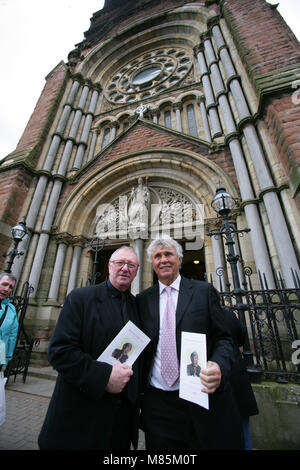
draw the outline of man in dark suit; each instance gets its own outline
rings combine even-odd
[[[187,375],[190,376],[196,376],[200,377],[201,368],[199,364],[198,363],[198,356],[197,352],[192,352],[190,357],[191,359],[191,363],[187,365]]]
[[[101,284],[74,290],[67,296],[49,345],[48,358],[50,363],[58,372],[56,385],[38,441],[41,449],[90,449],[129,450],[131,441],[136,448],[138,435],[138,360],[132,367],[118,362],[112,366],[97,359],[119,332],[128,320],[138,325],[138,318],[135,300],[129,289],[138,269],[138,260],[134,251],[129,247],[122,247],[114,252],[109,262],[109,279]]]
[[[146,449],[150,451],[165,450],[178,451],[186,449],[200,450],[205,449],[243,449],[243,434],[241,420],[234,402],[229,382],[233,356],[233,344],[225,323],[215,290],[211,284],[205,282],[187,279],[178,275],[182,258],[182,247],[169,237],[162,237],[151,242],[148,252],[159,281],[156,285],[139,294],[137,298],[142,329],[152,339],[145,351],[143,376],[144,390],[141,419],[142,427],[145,433]],[[203,391],[209,394],[209,410],[189,401],[179,398],[179,361],[181,346],[181,335],[182,331],[206,334],[208,364],[206,368],[201,369],[199,385]],[[172,340],[169,336],[165,346],[164,318],[167,314],[167,310],[172,310],[172,305],[177,314],[174,323],[174,334],[176,341],[174,355],[170,354]],[[171,382],[165,375],[166,368],[169,377],[171,372],[175,374]],[[169,295],[167,286],[171,287],[171,308]],[[177,368],[173,371],[174,363]]]

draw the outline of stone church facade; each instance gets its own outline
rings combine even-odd
[[[27,279],[33,287],[27,314],[27,324],[42,340],[40,350],[42,356],[66,295],[95,276],[97,283],[106,277],[108,256],[119,246],[132,245],[138,253],[140,268],[131,290],[136,293],[155,282],[151,266],[147,259],[146,249],[151,239],[159,233],[168,233],[182,243],[184,250],[182,273],[202,280],[205,274],[218,287],[217,267],[230,279],[230,270],[226,264],[226,247],[221,240],[208,236],[208,232],[219,228],[222,222],[210,205],[219,184],[223,185],[237,202],[230,219],[240,229],[248,227],[251,231],[236,241],[236,250],[252,271],[254,287],[259,285],[258,273],[264,273],[270,288],[274,285],[273,271],[280,271],[288,288],[294,286],[292,272],[299,271],[300,221],[299,217],[300,99],[300,48],[298,42],[275,8],[263,0],[192,1],[170,0],[106,0],[103,9],[93,14],[85,39],[70,52],[67,63],[61,62],[47,75],[44,89],[15,151],[2,160],[0,166],[0,238],[3,252],[8,251],[11,243],[10,228],[25,216],[29,234],[19,247],[25,255],[15,259],[13,270],[20,287]]]

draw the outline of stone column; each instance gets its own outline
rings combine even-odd
[[[85,150],[87,146],[88,137],[91,126],[93,120],[94,112],[96,107],[97,101],[99,94],[97,90],[94,90],[86,117],[82,132],[80,138],[80,142],[77,151],[74,164],[74,169],[78,169],[82,167],[82,162]]]
[[[153,122],[157,124],[158,122],[158,118],[160,114],[160,111],[156,108],[151,108],[151,113],[153,120]]]
[[[135,241],[134,239],[133,247],[138,257],[139,267],[137,274],[135,278],[132,283],[131,290],[131,292],[135,295],[137,295],[142,289],[143,266],[144,248],[144,241],[141,239],[136,239]]]
[[[217,97],[222,115],[225,128],[225,132],[233,160],[234,165],[242,198],[246,202],[245,211],[248,225],[251,230],[250,234],[253,248],[255,262],[257,269],[266,275],[270,287],[274,285],[272,269],[264,236],[259,216],[257,207],[253,201],[255,199],[247,168],[239,140],[239,136],[227,97],[225,88],[215,57],[210,40],[206,38],[204,41],[204,46],[215,87]]]
[[[42,227],[43,234],[41,234],[36,253],[31,269],[29,281],[34,287],[33,298],[36,294],[38,285],[50,235],[49,235],[54,218],[57,205],[63,183],[61,179],[56,179],[54,183],[47,207]],[[88,86],[86,84],[82,91],[79,103],[79,108],[76,112],[72,123],[70,131],[60,163],[57,174],[60,176],[64,176],[66,174],[75,139],[78,131],[82,115],[82,110],[85,105],[89,90]]]
[[[89,150],[88,153],[87,162],[88,162],[93,158],[95,150],[98,135],[97,131],[93,131],[92,133],[92,137]]]
[[[110,124],[111,130],[109,138],[109,142],[111,142],[115,139],[118,126],[118,123],[116,122],[111,122]]]
[[[200,99],[200,108],[203,124],[205,136],[205,138],[208,142],[212,142],[211,133],[210,131],[208,119],[205,104],[205,99],[203,95]]]
[[[203,87],[206,103],[206,109],[210,119],[211,127],[211,133],[213,138],[220,136],[223,134],[217,110],[214,96],[209,76],[208,70],[206,64],[205,57],[203,51],[200,49],[197,53],[197,57],[200,69],[201,75],[201,79]]]
[[[55,300],[57,300],[61,278],[62,273],[64,264],[65,257],[67,246],[65,243],[59,243],[56,256],[56,259],[53,272],[51,283],[48,296],[48,299]]]
[[[182,108],[182,104],[180,103],[174,103],[172,107],[173,107],[173,110],[175,110],[176,116],[176,129],[178,132],[182,132],[181,112]]]
[[[67,294],[71,292],[76,286],[77,274],[80,261],[81,251],[82,253],[82,247],[78,245],[75,245],[73,249],[73,254],[71,267],[70,271],[68,284],[67,289]]]
[[[35,297],[37,293],[37,289],[43,265],[43,263],[47,248],[50,235],[47,233],[40,233],[39,239],[36,251],[29,278],[28,282],[34,289],[33,294],[32,292],[32,297]]]
[[[79,83],[76,79],[73,83],[66,102],[61,116],[55,132],[52,138],[51,144],[43,166],[43,170],[49,172],[51,171],[55,159],[61,142],[62,136],[70,116],[71,110],[79,87]],[[42,175],[39,180],[27,214],[26,221],[27,226],[30,230],[34,228],[39,211],[45,192],[48,180],[47,175]],[[21,272],[23,264],[26,258],[23,256],[15,260],[13,271],[14,275],[18,278]],[[20,251],[27,252],[31,237],[30,234],[20,243],[19,247]]]
[[[299,267],[294,248],[289,233],[287,225],[273,181],[271,176],[257,132],[252,122],[246,121],[243,127],[243,132],[250,154],[261,191],[261,197],[263,198],[272,232],[273,237],[280,262],[283,274],[287,287],[294,287],[294,282],[291,269],[295,270],[299,272]],[[219,53],[229,85],[239,116],[240,120],[251,117],[251,115],[243,91],[233,65],[219,26],[215,25],[212,29],[215,40],[219,49]]]
[[[29,283],[34,287],[34,291],[32,295],[34,297],[36,296],[38,284],[40,277],[47,248],[48,243],[50,236],[50,232],[54,217],[57,204],[59,198],[62,185],[62,181],[56,180],[53,186],[50,198],[47,207],[42,227],[42,233],[41,233],[36,252],[31,269],[29,280]]]
[[[255,199],[241,147],[240,143],[238,139],[232,139],[229,143],[229,145],[238,181],[239,187],[244,205],[244,209],[248,225],[250,229],[250,234],[256,267],[261,273],[265,273],[270,288],[274,287],[273,274],[261,221]]]

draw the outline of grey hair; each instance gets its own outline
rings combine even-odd
[[[10,280],[15,282],[15,283],[17,282],[17,278],[15,276],[10,273],[5,272],[1,272],[0,275],[0,280],[4,277],[6,276],[9,277]]]
[[[170,236],[163,234],[161,236],[153,240],[152,241],[147,249],[148,261],[151,262],[152,260],[152,254],[153,250],[160,246],[165,247],[170,247],[170,246],[174,248],[181,262],[183,258],[183,251],[182,247],[177,241],[173,239]]]
[[[124,250],[125,249],[129,251],[130,251],[137,256],[137,254],[135,250],[130,246],[125,246],[127,245],[123,246],[122,246],[116,249],[112,254],[109,260],[109,262],[114,260],[115,254],[119,252],[120,250]]]

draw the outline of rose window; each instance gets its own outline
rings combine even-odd
[[[164,48],[144,55],[129,62],[124,66],[120,70],[106,85],[105,90],[106,98],[111,102],[118,104],[125,104],[155,96],[177,85],[185,78],[192,68],[193,60],[186,50],[178,48]]]

